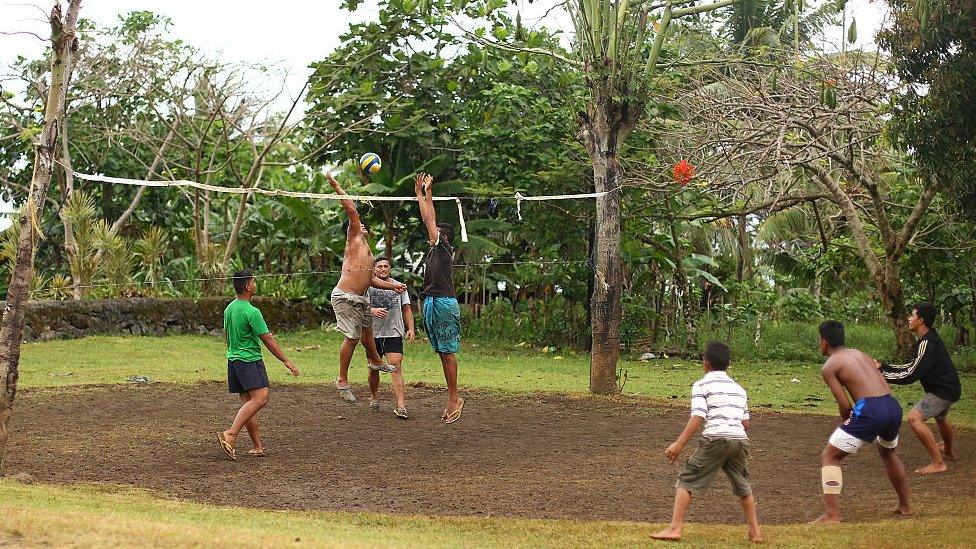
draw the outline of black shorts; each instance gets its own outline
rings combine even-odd
[[[228,389],[230,393],[235,393],[242,394],[253,389],[261,388],[269,386],[269,381],[264,362],[262,360],[251,362],[235,360],[228,360]]]
[[[403,354],[403,337],[380,337],[374,339],[375,344],[380,357],[388,353],[392,353]]]

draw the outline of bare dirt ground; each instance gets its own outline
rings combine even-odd
[[[463,419],[447,426],[439,418],[446,397],[440,389],[409,387],[408,402],[414,417],[408,421],[395,419],[387,391],[381,414],[368,411],[365,387],[356,387],[361,400],[353,405],[339,401],[332,387],[286,386],[273,387],[270,405],[260,414],[269,456],[228,461],[216,442],[216,433],[228,424],[240,402],[219,382],[196,385],[110,386],[24,392],[17,399],[7,473],[29,472],[37,482],[62,483],[90,482],[135,485],[168,497],[226,505],[279,509],[366,511],[432,515],[462,515],[621,520],[664,522],[669,518],[678,466],[667,463],[662,452],[686,423],[686,408],[664,407],[636,399],[467,392]],[[749,467],[763,523],[784,523],[810,520],[821,511],[819,455],[837,420],[826,416],[754,413]],[[961,457],[946,474],[923,478],[911,472],[928,461],[907,424],[902,430],[900,453],[908,469],[916,512],[924,516],[954,500],[976,497],[976,441],[971,432],[960,430],[957,452]],[[841,506],[847,520],[885,519],[896,501],[874,448],[866,447],[844,464],[845,483]],[[688,520],[701,522],[741,522],[741,510],[721,473],[708,494],[693,501]],[[243,431],[238,443],[239,456],[251,445]]]

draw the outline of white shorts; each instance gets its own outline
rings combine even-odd
[[[846,432],[838,426],[829,438],[829,444],[842,451],[849,454],[855,454],[863,445],[869,443]],[[874,442],[883,447],[889,449],[893,449],[897,447],[898,443],[897,435],[893,441],[888,441],[878,436]]]

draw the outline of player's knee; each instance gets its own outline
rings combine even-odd
[[[830,447],[825,448],[821,455],[821,465],[824,466],[838,465],[839,463]]]
[[[912,410],[908,415],[907,420],[910,425],[915,426],[920,424],[924,424],[924,419],[921,413],[917,410]]]

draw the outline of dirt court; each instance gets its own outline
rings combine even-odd
[[[240,402],[219,383],[192,385],[113,386],[22,392],[16,403],[7,473],[29,472],[40,483],[102,482],[140,486],[168,497],[226,505],[281,509],[388,512],[429,515],[461,515],[623,520],[665,522],[669,519],[677,466],[666,463],[662,452],[684,426],[687,409],[660,407],[638,399],[532,395],[513,396],[468,391],[463,419],[451,426],[439,420],[445,396],[441,390],[413,386],[408,394],[413,419],[404,422],[392,416],[389,392],[385,392],[382,413],[371,413],[365,403],[366,387],[356,387],[360,401],[353,405],[339,401],[332,387],[278,386],[261,417],[269,456],[228,461],[216,442],[216,433],[227,425]],[[819,454],[836,421],[825,416],[753,413],[751,475],[763,523],[805,522],[821,510]],[[947,507],[946,501],[976,497],[976,442],[971,432],[960,431],[958,452],[963,458],[946,474],[923,478],[910,471],[926,463],[922,448],[906,425],[902,431],[901,455],[906,463],[916,512],[923,516]],[[875,451],[868,446],[844,464],[845,490],[841,506],[847,520],[883,520],[896,501]],[[688,520],[703,522],[741,522],[740,508],[721,473],[708,494],[693,501]],[[251,446],[244,431],[238,443],[239,454]]]

